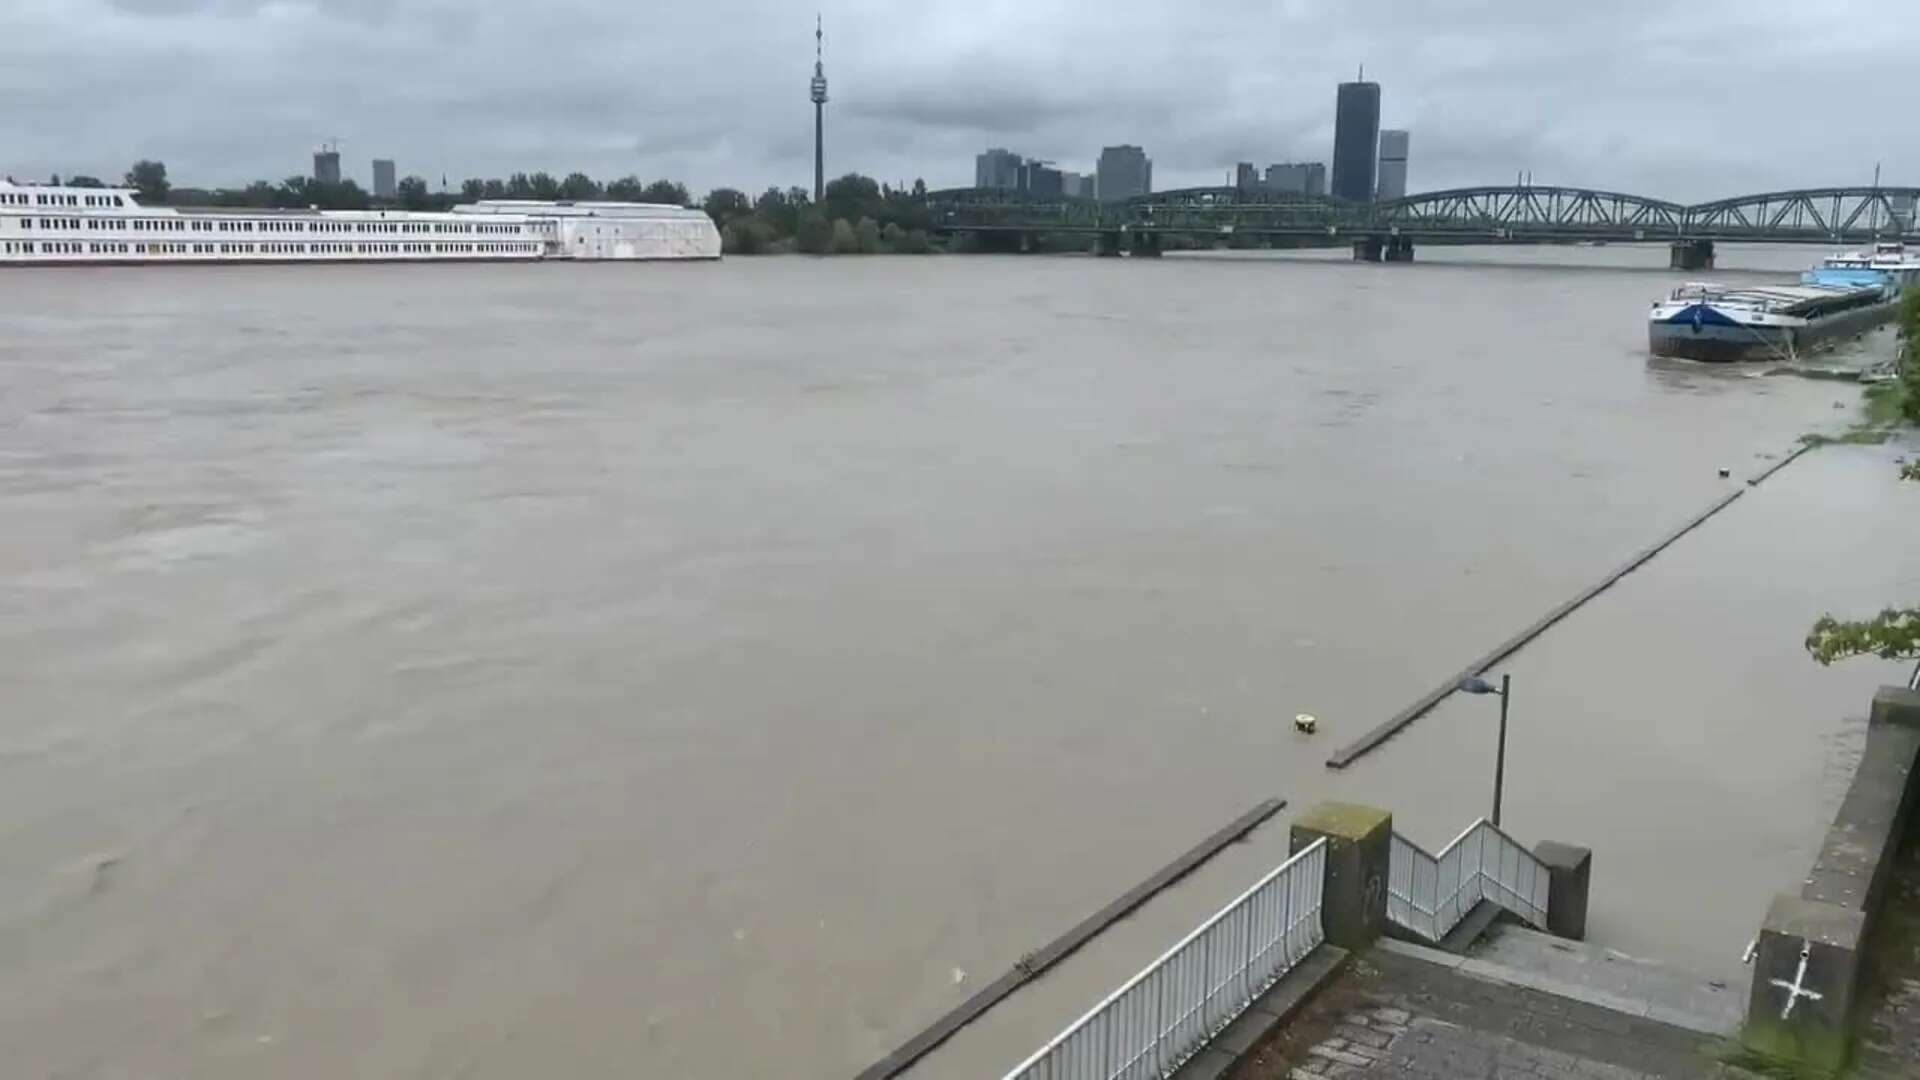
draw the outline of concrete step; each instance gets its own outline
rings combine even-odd
[[[1507,922],[1496,923],[1467,951],[1458,968],[1464,974],[1537,989],[1709,1035],[1735,1036],[1744,1018],[1746,986],[1730,986],[1723,981],[1611,950],[1591,943],[1570,941]]]

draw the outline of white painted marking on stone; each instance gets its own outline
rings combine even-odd
[[[1788,1019],[1798,1001],[1802,998],[1817,1001],[1824,997],[1822,993],[1804,989],[1804,982],[1810,954],[1810,945],[1803,943],[1795,978],[1792,983],[1779,979],[1770,980],[1771,984],[1787,989],[1787,996],[1781,1015],[1783,1021]]]

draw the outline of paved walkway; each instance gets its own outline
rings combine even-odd
[[[1883,900],[1883,906],[1869,947],[1867,981],[1851,1076],[1876,1080],[1913,1077],[1920,1068],[1920,822],[1908,826],[1908,833]]]
[[[1231,1075],[1236,1080],[1375,1080],[1391,1077],[1430,1080],[1746,1080],[1753,1075],[1716,1060],[1724,1044],[1683,1028],[1517,985],[1487,980],[1455,968],[1379,947],[1353,959],[1348,970],[1244,1060]]]

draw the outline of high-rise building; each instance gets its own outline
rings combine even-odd
[[[1237,192],[1244,194],[1260,191],[1264,187],[1259,172],[1251,162],[1239,162],[1236,167],[1234,186]]]
[[[1083,176],[1075,171],[1061,170],[1062,194],[1068,197],[1078,197]]]
[[[1403,198],[1407,192],[1407,174],[1410,139],[1409,131],[1400,129],[1389,129],[1380,131],[1377,183],[1377,199],[1385,201]]]
[[[976,157],[976,187],[986,189],[1018,190],[1021,186],[1020,174],[1024,159],[1018,154],[1002,148],[992,148]]]
[[[313,154],[313,179],[321,184],[338,185],[341,181],[341,156],[336,146],[327,144]]]
[[[374,159],[372,163],[372,191],[375,198],[392,199],[397,197],[396,163],[389,159]]]
[[[1104,201],[1116,201],[1149,193],[1152,189],[1152,163],[1140,146],[1124,145],[1104,147],[1097,163],[1096,178],[1097,197]]]
[[[1362,80],[1338,85],[1335,142],[1331,181],[1331,193],[1335,198],[1357,202],[1371,201],[1375,193],[1375,172],[1378,150],[1380,95],[1380,84]]]
[[[828,85],[823,66],[823,31],[821,19],[816,15],[816,62],[810,86],[810,99],[814,105],[816,122],[814,176],[814,204],[820,204],[824,199],[824,106],[828,100]]]
[[[1032,195],[1057,197],[1063,194],[1063,174],[1046,162],[1030,159],[1019,167],[1019,190]]]
[[[1324,163],[1312,162],[1308,163],[1282,163],[1269,165],[1266,170],[1264,186],[1270,193],[1310,196],[1316,197],[1325,195],[1326,169]]]

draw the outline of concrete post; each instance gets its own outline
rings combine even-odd
[[[1383,239],[1378,236],[1369,236],[1354,241],[1352,246],[1354,260],[1359,261],[1378,262],[1382,261],[1385,245]]]
[[[1836,1072],[1845,1064],[1849,1044],[1849,1020],[1859,976],[1865,913],[1835,904],[1779,894],[1770,907],[1758,941],[1743,1040],[1749,1048],[1769,1056]]]
[[[1897,686],[1883,686],[1876,693],[1870,710],[1870,723],[1876,725],[1885,724],[1920,729],[1920,692]]]
[[[1410,263],[1414,261],[1414,243],[1409,237],[1395,235],[1389,241],[1385,250],[1384,257],[1385,261],[1392,262]]]
[[[1544,840],[1535,846],[1533,853],[1547,868],[1550,874],[1546,930],[1555,936],[1571,940],[1584,940],[1587,915],[1592,856],[1591,849]]]
[[[1293,821],[1290,834],[1291,851],[1296,853],[1323,837],[1328,841],[1322,917],[1327,942],[1352,951],[1366,948],[1385,932],[1392,821],[1388,811],[1360,805],[1329,801],[1317,805]]]

